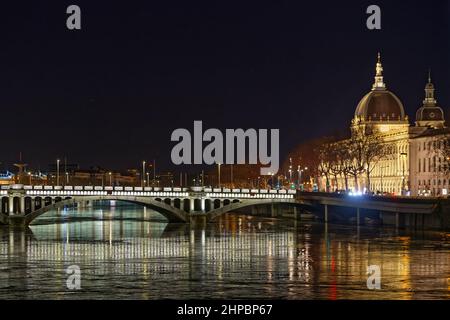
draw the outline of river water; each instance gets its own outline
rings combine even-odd
[[[450,234],[443,232],[411,232],[377,227],[332,225],[315,222],[284,220],[230,214],[204,228],[191,229],[183,224],[167,224],[159,214],[141,207],[117,205],[83,209],[68,209],[50,212],[36,220],[27,230],[21,231],[0,227],[0,299],[212,299],[408,299],[450,299]],[[367,268],[374,265],[379,271],[380,289],[369,289],[367,283]],[[71,275],[66,273],[70,266],[80,269],[80,289],[69,289],[66,282]],[[69,284],[77,283],[71,278]]]

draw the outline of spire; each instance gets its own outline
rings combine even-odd
[[[386,88],[385,84],[383,81],[383,69],[381,61],[381,55],[379,51],[376,65],[376,70],[375,81],[373,85],[372,90],[385,90]]]
[[[429,68],[428,77],[428,82],[425,87],[425,98],[423,102],[425,106],[435,106],[437,102],[434,96],[434,93],[435,89],[433,84],[431,81],[431,71]]]

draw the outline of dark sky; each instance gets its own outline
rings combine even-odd
[[[252,2],[211,1],[122,1],[112,3],[108,1],[34,1],[29,4],[18,0],[16,5],[2,3],[0,60],[1,162],[9,167],[22,151],[26,162],[44,169],[57,158],[66,155],[69,161],[83,166],[98,165],[113,169],[137,167],[142,160],[156,158],[160,169],[170,169],[171,131],[180,127],[192,130],[193,120],[202,120],[206,128],[280,128],[282,156],[299,142],[335,131],[347,129],[359,99],[371,88],[377,51],[381,50],[387,87],[400,97],[410,118],[421,104],[428,68],[431,67],[438,100],[449,115],[450,97],[449,29],[450,13],[448,1],[260,1]],[[366,6],[377,3],[382,9],[382,31],[371,31],[366,28]],[[82,31],[69,31],[66,27],[66,7],[71,4],[80,5],[82,12]]]

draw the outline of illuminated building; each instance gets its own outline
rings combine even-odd
[[[449,130],[445,126],[444,110],[438,106],[434,94],[434,86],[431,82],[430,75],[425,88],[425,99],[422,106],[417,110],[415,126],[411,126],[401,101],[393,92],[387,90],[383,75],[383,69],[380,55],[378,55],[375,79],[371,91],[362,98],[357,106],[354,116],[351,122],[351,129],[352,135],[363,133],[376,135],[382,143],[390,146],[384,153],[379,160],[375,162],[370,174],[370,190],[374,192],[386,192],[390,193],[418,195],[425,180],[427,190],[431,190],[430,194],[437,195],[442,194],[442,190],[448,189],[449,179],[445,177],[444,167],[446,161],[440,154],[439,150],[428,147],[426,156],[421,145],[435,144],[449,134]],[[367,167],[358,175],[357,182],[349,176],[347,180],[348,188],[352,190],[358,190],[363,192],[369,189],[366,173]],[[331,182],[331,190],[345,189],[345,178],[341,176]],[[423,161],[427,161],[427,171],[419,170],[419,161],[423,167]],[[321,179],[321,189],[326,190],[325,179]],[[432,186],[434,179],[436,184],[434,193]],[[440,188],[436,187],[440,180]]]

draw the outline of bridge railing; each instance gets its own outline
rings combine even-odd
[[[2,185],[0,191],[0,195],[7,195],[9,190],[24,191],[29,195],[69,196],[81,195],[84,196],[98,196],[107,195],[130,196],[171,197],[187,197],[191,194],[201,193],[201,196],[223,198],[227,197],[244,198],[278,198],[283,199],[292,198],[296,195],[296,190],[255,189],[225,188],[195,187],[186,188],[176,187],[140,187],[118,186],[70,186],[22,185],[17,184],[13,185]]]

